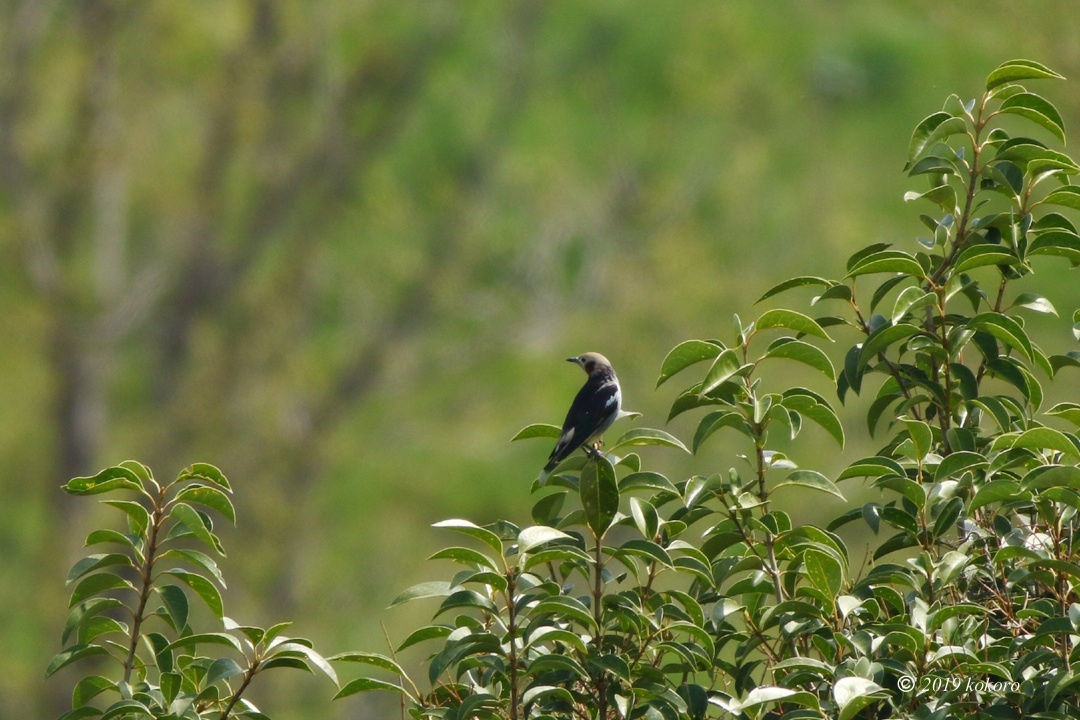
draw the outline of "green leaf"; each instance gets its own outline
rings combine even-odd
[[[99,529],[91,532],[87,537],[84,545],[88,547],[93,545],[110,543],[123,545],[127,547],[133,548],[135,544],[133,536],[128,535],[109,529]]]
[[[739,412],[731,410],[722,410],[707,414],[700,421],[693,440],[693,452],[696,454],[704,441],[717,430],[726,427],[731,427],[745,434],[749,435],[751,431],[746,421]]]
[[[965,272],[975,268],[990,265],[1015,265],[1020,264],[1019,258],[1009,249],[1000,245],[984,244],[978,244],[965,248],[957,257],[952,272],[957,273]]]
[[[758,686],[749,692],[741,702],[737,703],[739,712],[745,713],[749,710],[762,706],[768,703],[780,702],[814,708],[819,708],[818,700],[812,693],[794,690],[777,686]],[[747,713],[752,716],[757,717],[760,712]]]
[[[638,489],[648,489],[660,492],[668,492],[677,495],[678,491],[674,484],[664,476],[658,473],[646,471],[632,473],[623,477],[619,484],[620,492],[626,492]]]
[[[976,452],[964,451],[956,451],[945,457],[938,466],[934,475],[934,481],[939,482],[947,478],[960,476],[965,472],[988,466],[989,462],[984,456]]]
[[[108,467],[91,477],[78,477],[71,480],[63,486],[64,490],[71,494],[81,496],[99,494],[119,489],[142,490],[142,486],[137,475],[125,466]]]
[[[197,573],[179,568],[174,568],[165,572],[186,583],[205,603],[219,620],[224,616],[222,599],[220,593],[211,581]]]
[[[235,661],[230,658],[218,658],[212,662],[207,671],[203,681],[204,685],[208,686],[227,679],[244,674],[245,670]]]
[[[700,390],[700,394],[704,395],[712,391],[739,373],[741,367],[736,352],[727,348],[718,355],[706,375]]]
[[[135,717],[153,717],[153,715],[148,707],[144,704],[134,699],[123,699],[114,703],[105,710],[100,716],[100,720],[112,720],[112,718]]]
[[[1049,131],[1061,142],[1065,142],[1064,121],[1055,106],[1045,99],[1038,95],[1024,92],[1013,95],[1002,102],[998,112],[1017,114],[1039,125]]]
[[[1074,185],[1066,185],[1055,190],[1047,195],[1042,201],[1043,204],[1047,204],[1070,208],[1076,210],[1080,210],[1080,186]]]
[[[559,540],[566,540],[571,539],[571,536],[555,528],[541,525],[524,528],[518,535],[519,552],[530,552],[534,549],[548,543]]]
[[[649,540],[637,539],[632,539],[625,542],[616,549],[617,554],[626,554],[638,556],[650,561],[655,561],[667,567],[673,567],[673,563],[669,554],[659,545]]]
[[[330,679],[336,685],[340,685],[336,672],[328,660],[310,646],[310,642],[300,638],[294,638],[273,646],[273,657],[300,657],[309,665],[318,669]]]
[[[210,486],[193,484],[183,489],[177,496],[177,500],[198,504],[216,511],[235,525],[236,521],[235,510],[231,501],[225,493],[218,489]]]
[[[85,557],[75,563],[69,572],[65,584],[69,584],[84,575],[104,567],[119,566],[131,567],[132,563],[128,555],[119,553],[111,553],[107,554],[93,554]]]
[[[171,548],[158,556],[162,558],[169,557],[179,559],[190,563],[203,570],[222,587],[226,587],[226,583],[218,565],[211,557],[197,550],[182,548]]]
[[[349,651],[330,656],[327,660],[331,662],[351,662],[358,663],[375,667],[395,673],[401,676],[407,675],[400,665],[394,660],[384,655],[369,652]]]
[[[865,707],[879,700],[887,697],[886,690],[872,681],[858,676],[850,676],[839,679],[833,686],[833,697],[839,709],[838,720],[851,720]]]
[[[775,309],[767,311],[761,315],[755,323],[755,327],[757,331],[776,328],[785,328],[803,334],[818,337],[826,340],[833,341],[820,325],[810,317],[794,311],[785,309]]]
[[[790,474],[783,480],[775,484],[774,490],[787,486],[801,486],[814,489],[834,495],[842,500],[846,500],[836,485],[822,474],[811,470],[796,470]]]
[[[1025,292],[1017,296],[1013,302],[1013,307],[1020,307],[1037,312],[1057,316],[1056,310],[1050,301],[1046,298],[1036,293]]]
[[[589,461],[581,471],[579,489],[586,522],[597,538],[602,537],[610,526],[619,508],[619,490],[615,470],[607,458],[601,457]]]
[[[787,280],[776,285],[771,288],[757,300],[755,304],[775,295],[793,288],[812,285],[828,287],[834,287],[840,284],[833,281],[818,277],[808,276],[801,276]]]
[[[805,554],[804,563],[808,577],[812,585],[825,594],[828,598],[834,598],[838,596],[843,585],[843,566],[830,554],[814,550],[808,550]]]
[[[185,503],[177,502],[169,512],[169,516],[189,530],[193,536],[215,550],[224,557],[224,551],[219,540],[212,532],[203,517],[193,508]]]
[[[1004,84],[1027,79],[1064,79],[1062,76],[1042,64],[1028,60],[1011,60],[1004,63],[994,70],[987,78],[986,89],[990,90]]]
[[[221,632],[209,632],[205,633],[196,633],[179,638],[165,647],[164,650],[173,650],[179,648],[184,648],[193,647],[199,645],[218,645],[230,647],[242,654],[242,648],[239,640],[235,637],[227,633]]]
[[[445,625],[428,625],[420,628],[414,631],[398,646],[397,651],[399,652],[415,644],[429,640],[434,639],[446,638],[454,629]]]
[[[1016,320],[1009,316],[992,312],[978,314],[968,322],[968,327],[977,330],[982,330],[992,335],[1009,346],[1021,351],[1029,362],[1033,361],[1034,353],[1030,340],[1023,328]]]
[[[802,341],[786,338],[771,344],[763,358],[782,358],[794,360],[805,364],[825,374],[830,380],[835,381],[835,370],[828,356],[818,347]]]
[[[795,387],[784,391],[783,398],[781,402],[783,406],[816,423],[829,433],[843,449],[845,441],[845,436],[842,424],[830,405],[823,397],[805,388]]]
[[[1023,432],[1010,444],[1013,449],[1026,449],[1051,450],[1074,456],[1080,455],[1080,451],[1072,441],[1063,432],[1047,427],[1036,427]],[[999,443],[995,442],[994,447]]]
[[[909,286],[902,291],[897,297],[891,317],[891,321],[893,325],[900,323],[907,314],[924,307],[936,304],[937,298],[935,294],[924,292],[921,287]]]
[[[72,704],[73,708],[77,709],[83,706],[103,691],[117,689],[117,683],[103,676],[90,675],[81,679],[76,685],[73,691],[72,698]]]
[[[73,646],[66,649],[54,656],[51,660],[45,672],[45,677],[47,678],[62,668],[72,663],[84,658],[93,656],[108,655],[107,649],[98,645],[87,644]]]
[[[909,166],[917,158],[932,144],[954,134],[965,132],[967,125],[963,118],[954,116],[948,112],[941,111],[934,113],[920,121],[913,132],[909,145],[907,161]]]
[[[1030,242],[1027,251],[1028,256],[1041,255],[1064,257],[1074,266],[1080,263],[1080,236],[1068,231],[1052,231],[1041,233]]]
[[[630,503],[631,515],[639,532],[647,539],[651,539],[655,537],[659,526],[659,516],[654,506],[648,502],[636,497],[630,497]]]
[[[904,468],[894,459],[883,456],[874,456],[859,460],[852,464],[839,475],[838,480],[842,480],[854,477],[879,477],[885,475],[904,475]]]
[[[78,583],[72,592],[68,607],[72,607],[95,595],[112,590],[135,590],[134,586],[124,578],[107,571],[87,576]]]
[[[143,505],[137,501],[125,500],[105,500],[101,503],[117,508],[129,516],[131,530],[141,535],[145,535],[150,522],[150,517],[149,513]]]
[[[1048,415],[1058,417],[1068,421],[1080,428],[1080,404],[1068,402],[1057,404],[1045,412]]]
[[[940,185],[922,193],[911,191],[904,194],[903,198],[905,202],[911,202],[922,199],[930,201],[947,213],[954,214],[958,212],[956,190],[951,184]],[[924,277],[920,264],[920,271],[916,272],[906,269],[896,271],[909,275]],[[871,272],[882,272],[884,269],[876,269]]]
[[[400,594],[390,603],[389,607],[393,607],[413,600],[434,597],[444,597],[449,595],[451,590],[451,584],[446,581],[428,581],[411,586]]]
[[[155,585],[155,589],[163,603],[167,618],[171,621],[172,629],[179,634],[187,624],[189,612],[189,606],[186,593],[178,585]]]
[[[433,524],[434,528],[448,528],[482,541],[494,550],[497,556],[502,557],[504,552],[502,542],[498,535],[490,530],[479,526],[467,520],[459,519],[450,519]]]
[[[656,385],[658,387],[673,376],[687,367],[701,361],[713,359],[722,352],[723,346],[717,343],[698,340],[690,340],[679,344],[668,353],[662,364],[661,372]]]
[[[116,608],[123,607],[123,603],[119,599],[108,597],[96,597],[85,600],[71,608],[66,621],[62,637],[62,643],[66,644],[73,633],[81,628],[97,615]]]
[[[470,548],[458,547],[451,547],[438,551],[427,559],[431,560],[446,559],[465,564],[488,568],[494,571],[498,569],[492,560],[484,554]]]
[[[525,427],[516,434],[511,440],[511,442],[525,439],[538,438],[542,438],[557,439],[561,432],[559,426],[542,423],[535,423]]]
[[[672,435],[664,431],[650,428],[637,428],[628,431],[618,438],[612,446],[612,451],[622,447],[648,445],[671,447],[689,453],[688,449],[677,439]]]
[[[915,449],[920,464],[933,449],[933,434],[931,429],[927,423],[917,420],[905,418],[900,418],[906,427]]]
[[[220,470],[216,466],[205,463],[194,463],[190,467],[183,470],[178,477],[178,481],[202,480],[211,483],[231,492],[231,488],[226,478]]]
[[[864,343],[860,352],[857,367],[860,370],[866,367],[871,360],[879,353],[883,353],[888,347],[900,341],[916,335],[927,335],[918,326],[911,324],[901,324],[899,325],[884,325],[870,335]]]
[[[408,692],[399,685],[386,681],[364,677],[359,677],[347,683],[334,695],[333,700],[335,700],[364,692],[376,690],[387,690],[396,692],[407,697],[410,697]]]

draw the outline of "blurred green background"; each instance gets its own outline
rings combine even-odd
[[[239,527],[219,528],[226,547],[226,614],[259,625],[287,618],[322,651],[385,650],[428,608],[384,610],[400,589],[448,570],[422,561],[445,539],[429,524],[450,517],[528,522],[530,484],[550,448],[544,443],[508,444],[517,429],[532,422],[558,423],[584,377],[562,359],[588,349],[606,353],[620,373],[629,409],[644,412],[643,425],[662,427],[675,387],[653,390],[661,360],[673,344],[691,337],[730,337],[733,312],[748,318],[763,289],[793,274],[839,275],[843,258],[862,245],[885,240],[908,250],[921,225],[901,194],[916,185],[901,174],[911,128],[954,92],[973,98],[992,68],[1016,56],[1043,62],[1071,79],[1034,87],[1057,104],[1074,136],[1080,111],[1080,16],[1071,0],[838,2],[474,2],[374,0],[172,2],[9,0],[0,4],[0,360],[0,718],[51,717],[66,709],[74,670],[41,680],[67,615],[64,576],[89,528],[120,519],[93,501],[65,498],[60,483],[132,457],[167,479],[193,460],[218,464],[235,487]],[[251,697],[277,718],[398,716],[393,698],[355,698],[331,705],[325,678],[265,676]],[[854,429],[843,457],[813,428],[790,451],[799,464],[833,472],[871,447],[856,409],[844,411]],[[1046,349],[1071,349],[1067,318],[1080,302],[1074,274],[1054,263],[1038,266],[1041,289],[1062,312]],[[743,448],[725,438],[694,459],[645,451],[645,463],[670,475],[725,470]],[[689,440],[688,417],[668,429]]]

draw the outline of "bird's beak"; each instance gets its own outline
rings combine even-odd
[[[580,364],[579,361],[578,357],[571,357],[566,359],[568,360],[566,361],[571,362],[576,364]]]

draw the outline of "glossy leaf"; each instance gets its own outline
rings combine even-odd
[[[165,572],[184,582],[196,593],[219,619],[223,617],[223,605],[220,593],[213,583],[200,574],[178,568],[174,568]]]
[[[786,486],[801,486],[832,494],[842,500],[846,500],[836,485],[822,474],[812,470],[796,470],[774,485],[774,490]]]
[[[833,287],[839,285],[836,282],[819,277],[809,276],[800,276],[782,282],[774,286],[764,293],[756,302],[760,302],[775,295],[793,288],[809,286],[816,286]]]
[[[1009,97],[1002,102],[999,111],[1005,113],[1017,114],[1043,127],[1061,141],[1065,142],[1064,122],[1060,114],[1054,105],[1041,96],[1031,93],[1019,93]]]
[[[611,447],[612,452],[622,447],[647,445],[669,447],[681,450],[688,453],[689,451],[682,442],[669,433],[664,431],[650,428],[637,428],[628,431],[618,438]]]
[[[448,528],[482,541],[495,552],[497,556],[503,556],[503,545],[501,540],[497,534],[470,521],[461,519],[451,519],[435,523],[432,527],[439,528]]]
[[[530,552],[534,549],[548,543],[561,540],[568,540],[572,537],[556,528],[538,525],[525,528],[518,535],[519,552]]]
[[[142,486],[137,475],[126,467],[118,466],[104,469],[92,477],[78,477],[71,480],[62,487],[68,493],[81,496],[98,494],[120,489],[135,490],[141,490]]]
[[[511,440],[511,442],[525,439],[538,438],[558,439],[561,430],[558,426],[544,423],[535,423],[522,428]]]
[[[933,143],[955,134],[965,132],[967,125],[963,118],[955,117],[949,113],[940,111],[930,115],[918,123],[911,137],[908,150],[908,161],[909,165],[917,158]]]
[[[225,476],[216,466],[206,463],[194,463],[179,474],[178,480],[182,481],[199,480],[211,483],[231,492],[231,487]]]
[[[993,71],[987,78],[986,89],[991,90],[1001,85],[1027,79],[1063,79],[1063,77],[1044,65],[1033,61],[1019,59],[1005,62]]]
[[[615,470],[607,459],[601,457],[586,464],[581,473],[579,490],[587,524],[597,537],[602,537],[610,526],[619,508],[619,490]]]
[[[791,310],[781,309],[768,310],[761,315],[755,323],[755,329],[758,331],[777,328],[785,328],[806,335],[814,336],[827,340],[832,340],[820,325],[810,317]]]
[[[661,372],[656,385],[658,387],[680,371],[698,362],[714,359],[723,351],[723,347],[716,343],[699,340],[690,340],[679,344],[669,352],[662,365]]]
[[[987,332],[1008,345],[1022,352],[1028,361],[1032,361],[1034,357],[1034,352],[1029,338],[1021,325],[1012,317],[998,313],[989,312],[977,315],[968,322],[969,328]]]
[[[807,365],[823,373],[831,380],[835,381],[835,371],[829,358],[822,350],[815,346],[805,342],[792,339],[788,339],[782,342],[773,343],[762,358],[782,358],[794,360]]]

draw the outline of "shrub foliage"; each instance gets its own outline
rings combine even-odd
[[[694,720],[701,718],[1070,718],[1080,716],[1076,642],[1080,634],[1080,566],[1073,548],[1080,494],[1080,403],[1050,402],[1043,383],[1080,362],[1080,353],[1046,353],[1025,328],[1028,313],[1058,314],[1049,299],[1028,289],[1042,255],[1080,265],[1080,237],[1065,212],[1080,209],[1079,166],[1056,146],[1066,139],[1061,115],[1047,99],[1028,90],[1030,81],[1060,77],[1039,63],[1016,59],[992,71],[979,98],[953,97],[914,128],[905,172],[928,188],[907,193],[927,231],[910,250],[872,243],[851,256],[841,278],[795,277],[774,286],[760,300],[808,287],[816,293],[805,307],[767,309],[750,322],[737,321],[730,340],[687,340],[670,351],[662,365],[657,385],[683,381],[667,419],[691,412],[699,418],[689,444],[661,430],[633,428],[597,457],[572,456],[541,484],[527,525],[449,520],[435,526],[458,538],[432,557],[457,565],[452,577],[411,586],[393,602],[437,601],[433,619],[404,638],[391,654],[347,653],[335,658],[362,663],[389,675],[356,678],[339,689],[339,698],[372,689],[396,692],[412,717]],[[121,677],[88,676],[76,686],[74,717],[100,715],[87,701],[101,691],[120,695],[105,715],[255,714],[240,696],[254,674],[273,665],[331,668],[305,641],[280,637],[281,626],[195,633],[187,624],[187,599],[193,592],[222,619],[214,561],[186,545],[193,540],[220,552],[208,518],[195,504],[232,520],[227,484],[211,466],[196,466],[162,489],[140,465],[129,463],[66,486],[78,494],[135,489],[143,501],[108,501],[128,515],[129,534],[98,530],[87,542],[119,544],[122,552],[91,556],[76,564],[67,649],[52,662],[50,672],[92,654],[114,657]],[[846,433],[833,404],[857,398],[880,448],[834,476],[797,465],[776,447],[797,447],[806,422],[842,450]],[[746,447],[739,464],[676,480],[645,467],[637,448],[651,445],[695,453],[722,430]],[[830,498],[838,513],[825,527],[794,523],[773,496],[796,492]],[[819,387],[777,387],[766,369],[778,359],[802,363],[821,377]],[[866,555],[843,540],[848,523],[865,523],[876,539]],[[426,677],[412,678],[396,657],[407,649],[422,654]],[[559,428],[540,424],[524,428],[515,439],[554,438]],[[226,645],[245,662],[200,656],[205,645]],[[843,497],[848,487],[874,500],[854,507]],[[157,570],[166,556],[190,569]],[[134,567],[140,581],[131,584],[116,567]],[[131,618],[125,624],[108,612],[123,605]],[[1080,339],[1080,314],[1072,313],[1072,332]],[[169,633],[147,631],[150,618]]]

